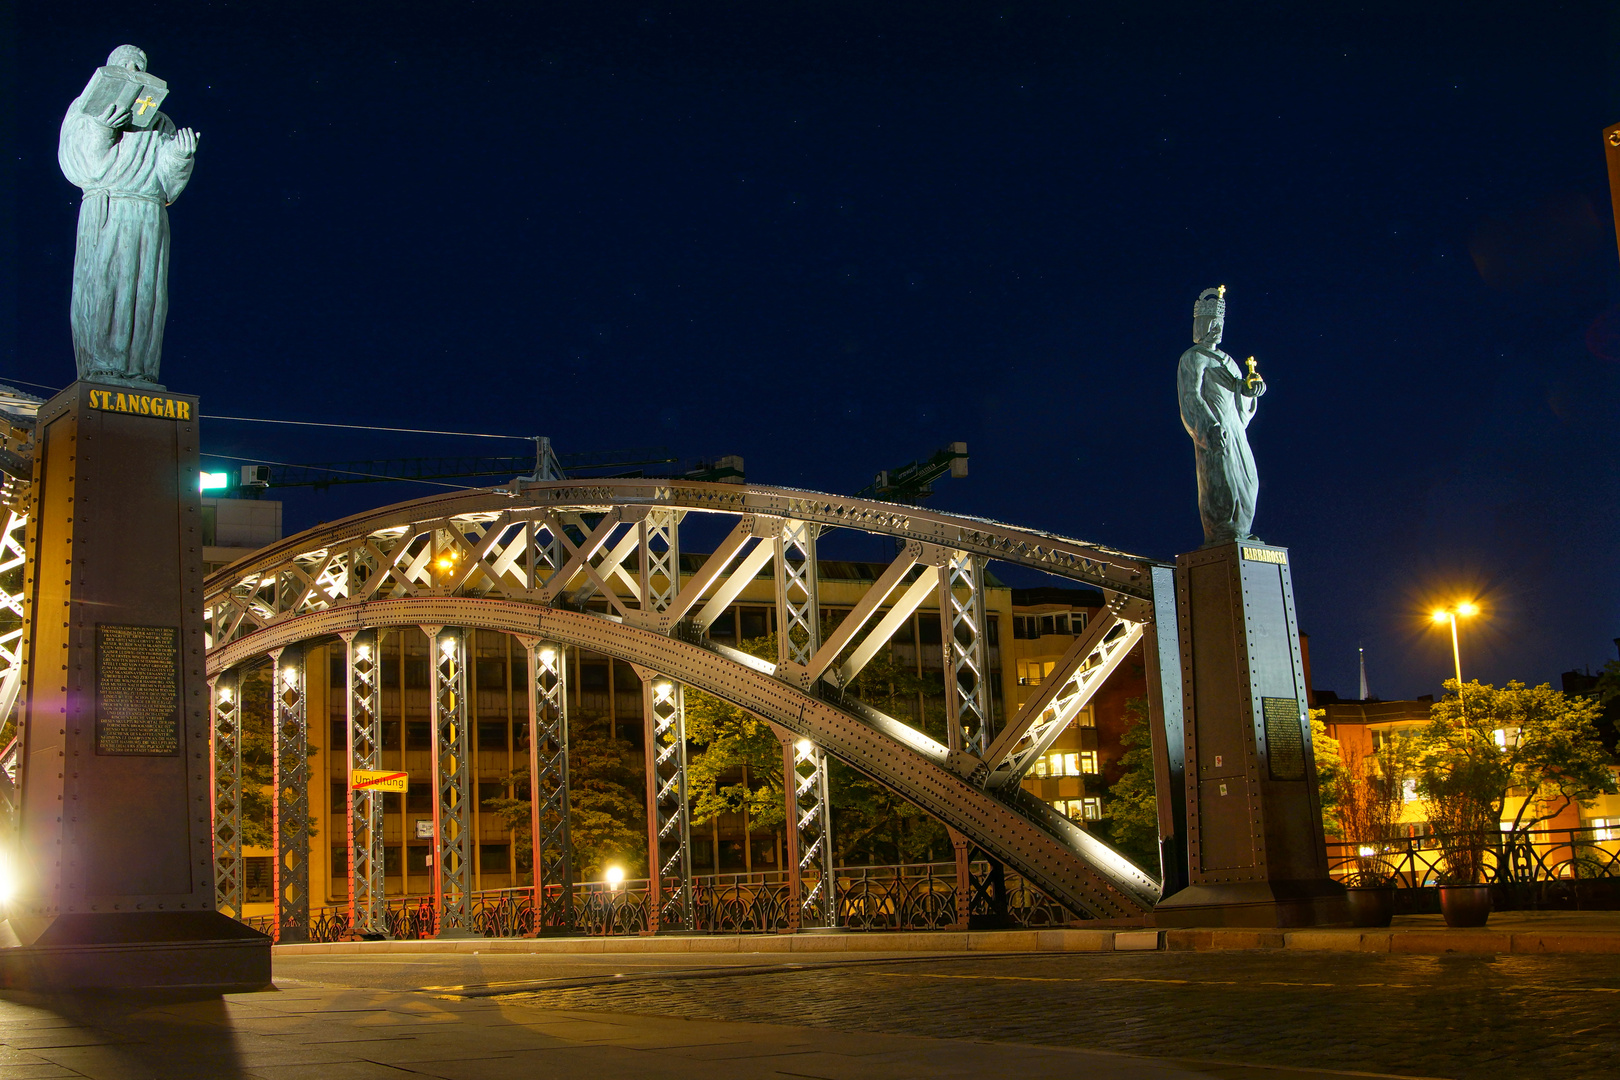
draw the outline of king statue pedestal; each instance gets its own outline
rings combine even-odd
[[[1251,541],[1215,545],[1178,557],[1175,572],[1185,714],[1186,792],[1190,885],[1159,902],[1153,912],[1159,927],[1198,926],[1296,927],[1348,922],[1345,889],[1329,877],[1312,749],[1305,681],[1286,549]]]
[[[25,590],[28,599],[18,711],[22,719],[15,893],[0,929],[0,987],[47,991],[158,988],[227,993],[270,985],[270,939],[215,910],[210,722],[201,605],[203,570],[196,397],[77,381],[38,411]]]

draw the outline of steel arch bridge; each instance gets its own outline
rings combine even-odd
[[[789,774],[789,869],[799,866],[804,891],[793,898],[808,922],[834,922],[825,763],[829,754],[885,784],[1009,866],[1076,915],[1110,918],[1139,916],[1159,899],[1159,881],[1023,790],[1019,781],[1144,635],[1157,745],[1179,744],[1179,731],[1164,731],[1164,714],[1179,718],[1179,667],[1156,662],[1162,648],[1177,655],[1170,567],[1115,550],[969,517],[791,489],[709,483],[602,480],[533,482],[435,496],[379,509],[292,536],[208,577],[204,601],[217,754],[216,850],[221,908],[241,911],[239,696],[235,674],[243,664],[273,657],[278,925],[289,940],[307,925],[308,780],[301,648],[318,639],[345,641],[351,768],[379,768],[381,741],[375,642],[392,628],[421,627],[434,643],[430,685],[433,737],[436,908],[440,929],[466,928],[471,883],[466,664],[468,630],[483,629],[513,634],[527,650],[537,919],[545,889],[568,888],[565,650],[584,649],[631,663],[643,678],[647,720],[649,858],[654,922],[667,929],[692,925],[682,686],[702,689],[769,721],[782,738]],[[1101,589],[1107,601],[1034,697],[998,731],[992,721],[984,597],[985,567],[992,559],[1030,567]],[[944,744],[842,692],[926,600],[938,602],[944,648],[947,738]],[[895,538],[899,553],[843,621],[824,636],[817,592],[817,539],[831,528]],[[779,651],[774,665],[708,640],[708,626],[769,566],[775,597]],[[375,928],[381,869],[381,798],[358,793],[352,806],[351,901],[358,929]],[[714,517],[732,528],[694,574],[680,574],[680,523],[694,515]],[[565,925],[567,910],[545,916]]]

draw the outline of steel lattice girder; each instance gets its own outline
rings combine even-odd
[[[239,919],[243,918],[245,901],[242,853],[242,761],[240,680],[235,669],[209,680],[213,715],[211,727],[212,743],[213,840],[215,877],[215,907]]]
[[[719,484],[607,480],[587,484],[559,481],[436,496],[363,514],[289,538],[210,576],[206,588],[211,647],[276,622],[341,603],[449,592],[551,603],[579,575],[599,590],[604,582],[591,560],[612,561],[600,551],[615,528],[637,522],[651,509],[699,511],[856,529],[1038,569],[1138,601],[1151,601],[1153,562],[1107,548],[973,518],[810,492]],[[437,543],[447,542],[459,556],[456,571],[436,581],[432,569]],[[1146,602],[1121,610],[1125,617],[1141,622],[1150,617]],[[670,607],[676,618],[686,610],[678,597]],[[588,517],[598,519],[588,535],[581,530]],[[561,570],[555,568],[565,546],[570,553]]]
[[[642,681],[647,781],[648,856],[653,929],[694,930],[696,914],[691,876],[690,805],[688,796],[684,696],[683,686],[639,664],[634,667]],[[664,883],[672,879],[674,884],[668,895],[664,895]]]
[[[793,797],[789,803],[794,812],[800,886],[800,917],[803,925],[834,927],[838,923],[836,875],[834,868],[832,822],[827,756],[809,740],[801,738],[792,741]],[[813,872],[814,884],[809,883]]]
[[[563,646],[519,635],[526,650],[529,671],[528,694],[532,865],[534,869],[534,929],[538,933],[546,929],[571,931],[574,926],[568,751],[568,729],[566,680],[567,660]]]
[[[982,755],[990,740],[991,724],[982,559],[962,552],[945,552],[938,565],[938,591],[942,639],[945,655],[945,688],[948,748]]]
[[[435,933],[470,931],[472,876],[471,793],[466,678],[467,632],[465,628],[419,623],[429,640],[433,737],[431,771],[434,778],[434,846]]]
[[[380,680],[382,631],[366,630],[342,635],[346,658],[348,757],[347,805],[351,929],[360,934],[385,934],[384,800],[382,791],[354,789],[354,770],[381,770],[382,732],[382,713]]]
[[[0,627],[0,725],[11,715],[21,686],[21,644],[26,624],[24,568],[27,561],[26,552],[27,514],[7,509],[6,525],[0,535],[0,620],[4,625]],[[16,593],[6,589],[2,583],[12,575],[16,576],[19,589]]]
[[[1040,687],[983,755],[988,774],[987,786],[994,788],[1016,786],[1035,760],[1041,758],[1142,637],[1142,624],[1121,620],[1114,612],[1106,610],[1093,619],[1084,633],[1078,636]]]
[[[1158,895],[1158,883],[1119,854],[1036,799],[1016,789],[999,799],[946,768],[947,749],[924,735],[851,701],[839,706],[817,698],[775,676],[773,665],[752,658],[736,659],[705,647],[589,613],[538,607],[531,603],[464,597],[425,597],[347,605],[290,619],[209,652],[210,670],[222,669],[276,645],[367,627],[452,623],[551,640],[635,664],[713,694],[795,733],[896,791],[1014,869],[1071,911],[1107,918],[1131,917],[1151,908]]]
[[[273,791],[274,898],[276,909],[276,940],[282,944],[309,940],[310,898],[309,868],[310,846],[309,778],[304,644],[284,643],[268,651],[271,660]]]

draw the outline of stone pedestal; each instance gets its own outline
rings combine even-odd
[[[1312,751],[1305,682],[1286,549],[1251,542],[1219,545],[1178,557],[1175,571],[1185,718],[1185,783],[1190,885],[1163,900],[1155,909],[1156,925],[1288,927],[1347,921],[1344,888],[1329,878]]]
[[[181,987],[244,991],[270,982],[270,939],[214,911],[211,755],[202,615],[202,517],[198,487],[198,424],[196,398],[77,382],[42,407],[38,416],[26,588],[29,603],[19,708],[22,724],[16,892],[0,930],[0,986],[46,989]]]

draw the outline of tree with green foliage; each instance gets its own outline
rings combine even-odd
[[[1327,736],[1325,721],[1326,710],[1311,709],[1309,713],[1314,763],[1317,781],[1321,816],[1325,834],[1335,834],[1339,831],[1338,810],[1343,799],[1348,778],[1339,741]]]
[[[609,736],[607,717],[581,712],[570,718],[569,746],[570,836],[576,880],[599,880],[610,863],[622,866],[627,877],[646,876],[646,819],[643,756],[629,741]],[[483,804],[511,830],[519,872],[533,880],[529,770],[525,764],[506,779],[514,795],[485,800]]]
[[[1126,726],[1121,736],[1121,745],[1126,749],[1118,761],[1124,772],[1106,791],[1100,830],[1111,844],[1142,867],[1157,871],[1159,867],[1159,826],[1152,756],[1148,701],[1145,696],[1128,699],[1125,706]]]
[[[1455,679],[1445,681],[1446,696],[1432,706],[1429,723],[1416,738],[1416,780],[1435,831],[1443,835],[1442,852],[1450,879],[1457,883],[1475,883],[1482,877],[1484,851],[1494,848],[1505,873],[1512,872],[1507,850],[1529,844],[1528,833],[1577,803],[1618,791],[1611,761],[1593,724],[1602,711],[1598,702],[1588,697],[1566,695],[1547,684],[1531,687],[1513,680],[1501,688],[1475,681],[1459,685]],[[1521,799],[1510,818],[1506,818],[1509,798]]]
[[[273,842],[272,825],[274,787],[271,688],[274,665],[264,664],[249,670],[241,677],[237,690],[241,731],[240,736],[242,760],[241,799],[242,841],[244,847],[270,848]],[[310,746],[309,751],[312,756],[316,749]],[[311,836],[315,835],[312,819]]]

